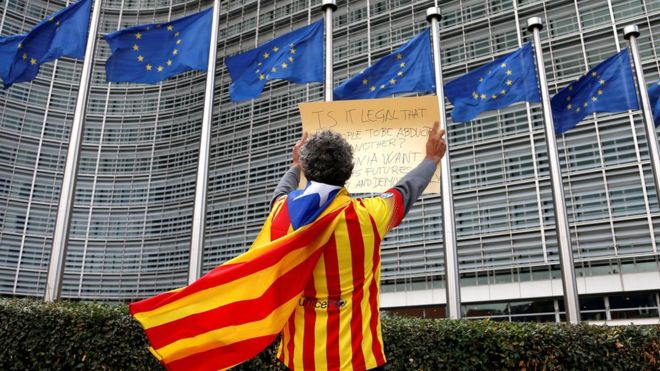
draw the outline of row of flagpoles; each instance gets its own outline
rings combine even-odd
[[[627,48],[603,62],[550,98],[545,71],[540,35],[542,20],[537,17],[530,18],[527,24],[534,40],[520,48],[447,83],[443,84],[439,34],[440,9],[436,6],[426,10],[430,27],[391,53],[337,87],[333,85],[332,36],[332,16],[337,7],[335,0],[323,0],[324,19],[278,37],[242,54],[226,58],[225,62],[233,81],[229,89],[233,102],[258,98],[268,80],[284,79],[294,83],[325,82],[325,100],[374,98],[409,92],[437,94],[442,128],[448,130],[444,101],[445,93],[453,105],[452,116],[454,122],[470,121],[485,111],[504,108],[516,102],[541,103],[543,109],[566,311],[569,322],[579,323],[579,307],[568,223],[555,136],[573,128],[587,115],[597,112],[624,112],[642,107],[656,188],[660,190],[660,152],[653,122],[660,123],[660,81],[646,90],[637,43],[639,32],[636,26],[625,26],[624,34],[629,43],[637,84],[636,92]],[[106,77],[109,82],[133,82],[156,83],[186,71],[207,69],[207,76],[193,219],[189,273],[189,283],[201,276],[211,124],[217,53],[220,1],[215,0],[213,7],[192,15],[164,23],[134,26],[103,36],[113,52],[106,63]],[[45,19],[26,34],[0,37],[0,74],[6,89],[14,83],[32,80],[37,76],[40,64],[62,57],[84,58],[83,68],[65,167],[53,242],[45,299],[51,302],[59,297],[69,228],[79,152],[102,0],[97,0],[91,10],[91,0],[80,0]],[[461,318],[459,277],[451,183],[450,151],[441,162],[443,224],[448,318]]]

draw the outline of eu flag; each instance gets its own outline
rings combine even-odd
[[[435,77],[433,66],[430,43],[430,33],[428,28],[390,54],[385,56],[373,65],[334,88],[334,99],[341,100],[375,98],[391,95],[395,93],[412,92],[421,92],[425,93],[435,91]]]
[[[579,79],[557,93],[551,100],[555,131],[557,135],[561,134],[573,128],[586,116],[595,112],[620,112],[638,109],[638,103],[627,49],[624,49],[595,67]]]
[[[283,79],[295,83],[324,82],[323,35],[323,21],[321,20],[278,37],[256,48],[244,53],[227,58],[225,62],[232,79],[232,83],[229,88],[230,98],[235,102],[253,99],[259,96],[268,80]]]
[[[454,122],[468,122],[484,111],[502,109],[514,103],[523,101],[530,102],[541,102],[538,80],[535,67],[533,50],[531,44],[527,43],[516,51],[501,57],[462,76],[450,82],[445,85],[445,94],[454,106],[451,116]]]
[[[85,53],[92,0],[81,0],[76,3],[64,8],[41,21],[30,31],[26,34],[16,35],[5,37],[0,37],[0,74],[5,88],[9,88],[12,84],[33,80],[38,74],[41,64],[63,57],[82,59]]]
[[[111,48],[112,54],[106,63],[106,80],[112,82],[130,82],[155,84],[172,76],[191,70],[207,70],[209,54],[210,37],[212,24],[212,8],[169,22],[163,23],[139,25],[105,35],[105,39]]]
[[[648,94],[650,101],[654,122],[656,127],[660,125],[660,80],[651,85],[648,90]]]

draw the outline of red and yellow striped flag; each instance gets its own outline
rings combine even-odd
[[[348,205],[343,205],[335,209],[328,211],[314,222],[272,242],[258,237],[249,251],[217,267],[189,286],[161,294],[130,305],[130,313],[143,327],[151,345],[150,351],[170,370],[213,370],[229,368],[255,356],[271,343],[282,329],[295,308],[327,241],[332,235],[341,214]],[[264,229],[270,228],[273,212],[265,224]],[[281,201],[274,209],[281,206]]]

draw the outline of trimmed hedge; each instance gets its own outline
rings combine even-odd
[[[637,326],[609,327],[485,321],[463,321],[429,320],[407,317],[383,316],[383,331],[388,370],[495,370],[506,369],[529,370],[613,370],[655,370],[660,368],[660,326]],[[139,325],[129,317],[126,306],[71,302],[46,303],[33,299],[0,299],[0,370],[48,369],[131,370],[163,370],[155,359],[148,351],[146,339]],[[284,370],[275,358],[274,344],[252,360],[236,368],[238,370]]]

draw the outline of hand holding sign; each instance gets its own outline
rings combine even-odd
[[[302,167],[300,161],[300,149],[302,146],[306,141],[308,137],[308,132],[304,131],[303,135],[300,140],[296,143],[293,149],[293,156],[292,167],[296,167],[300,169],[302,169]]]
[[[431,123],[439,119],[437,98],[432,96],[423,97],[376,99],[347,101],[303,103],[299,105],[304,131],[314,132],[325,129],[329,129],[338,132],[353,146],[355,166],[352,177],[346,185],[349,190],[354,193],[382,192],[392,186],[425,158],[430,158],[437,162],[444,154],[446,146],[442,137],[445,134],[436,127],[431,127]],[[438,172],[424,192],[440,192]],[[433,147],[429,153],[428,145]]]
[[[429,134],[426,145],[426,158],[434,161],[437,166],[440,162],[446,151],[446,144],[443,138],[445,134],[445,130],[439,129],[439,122],[435,121],[434,125]]]

